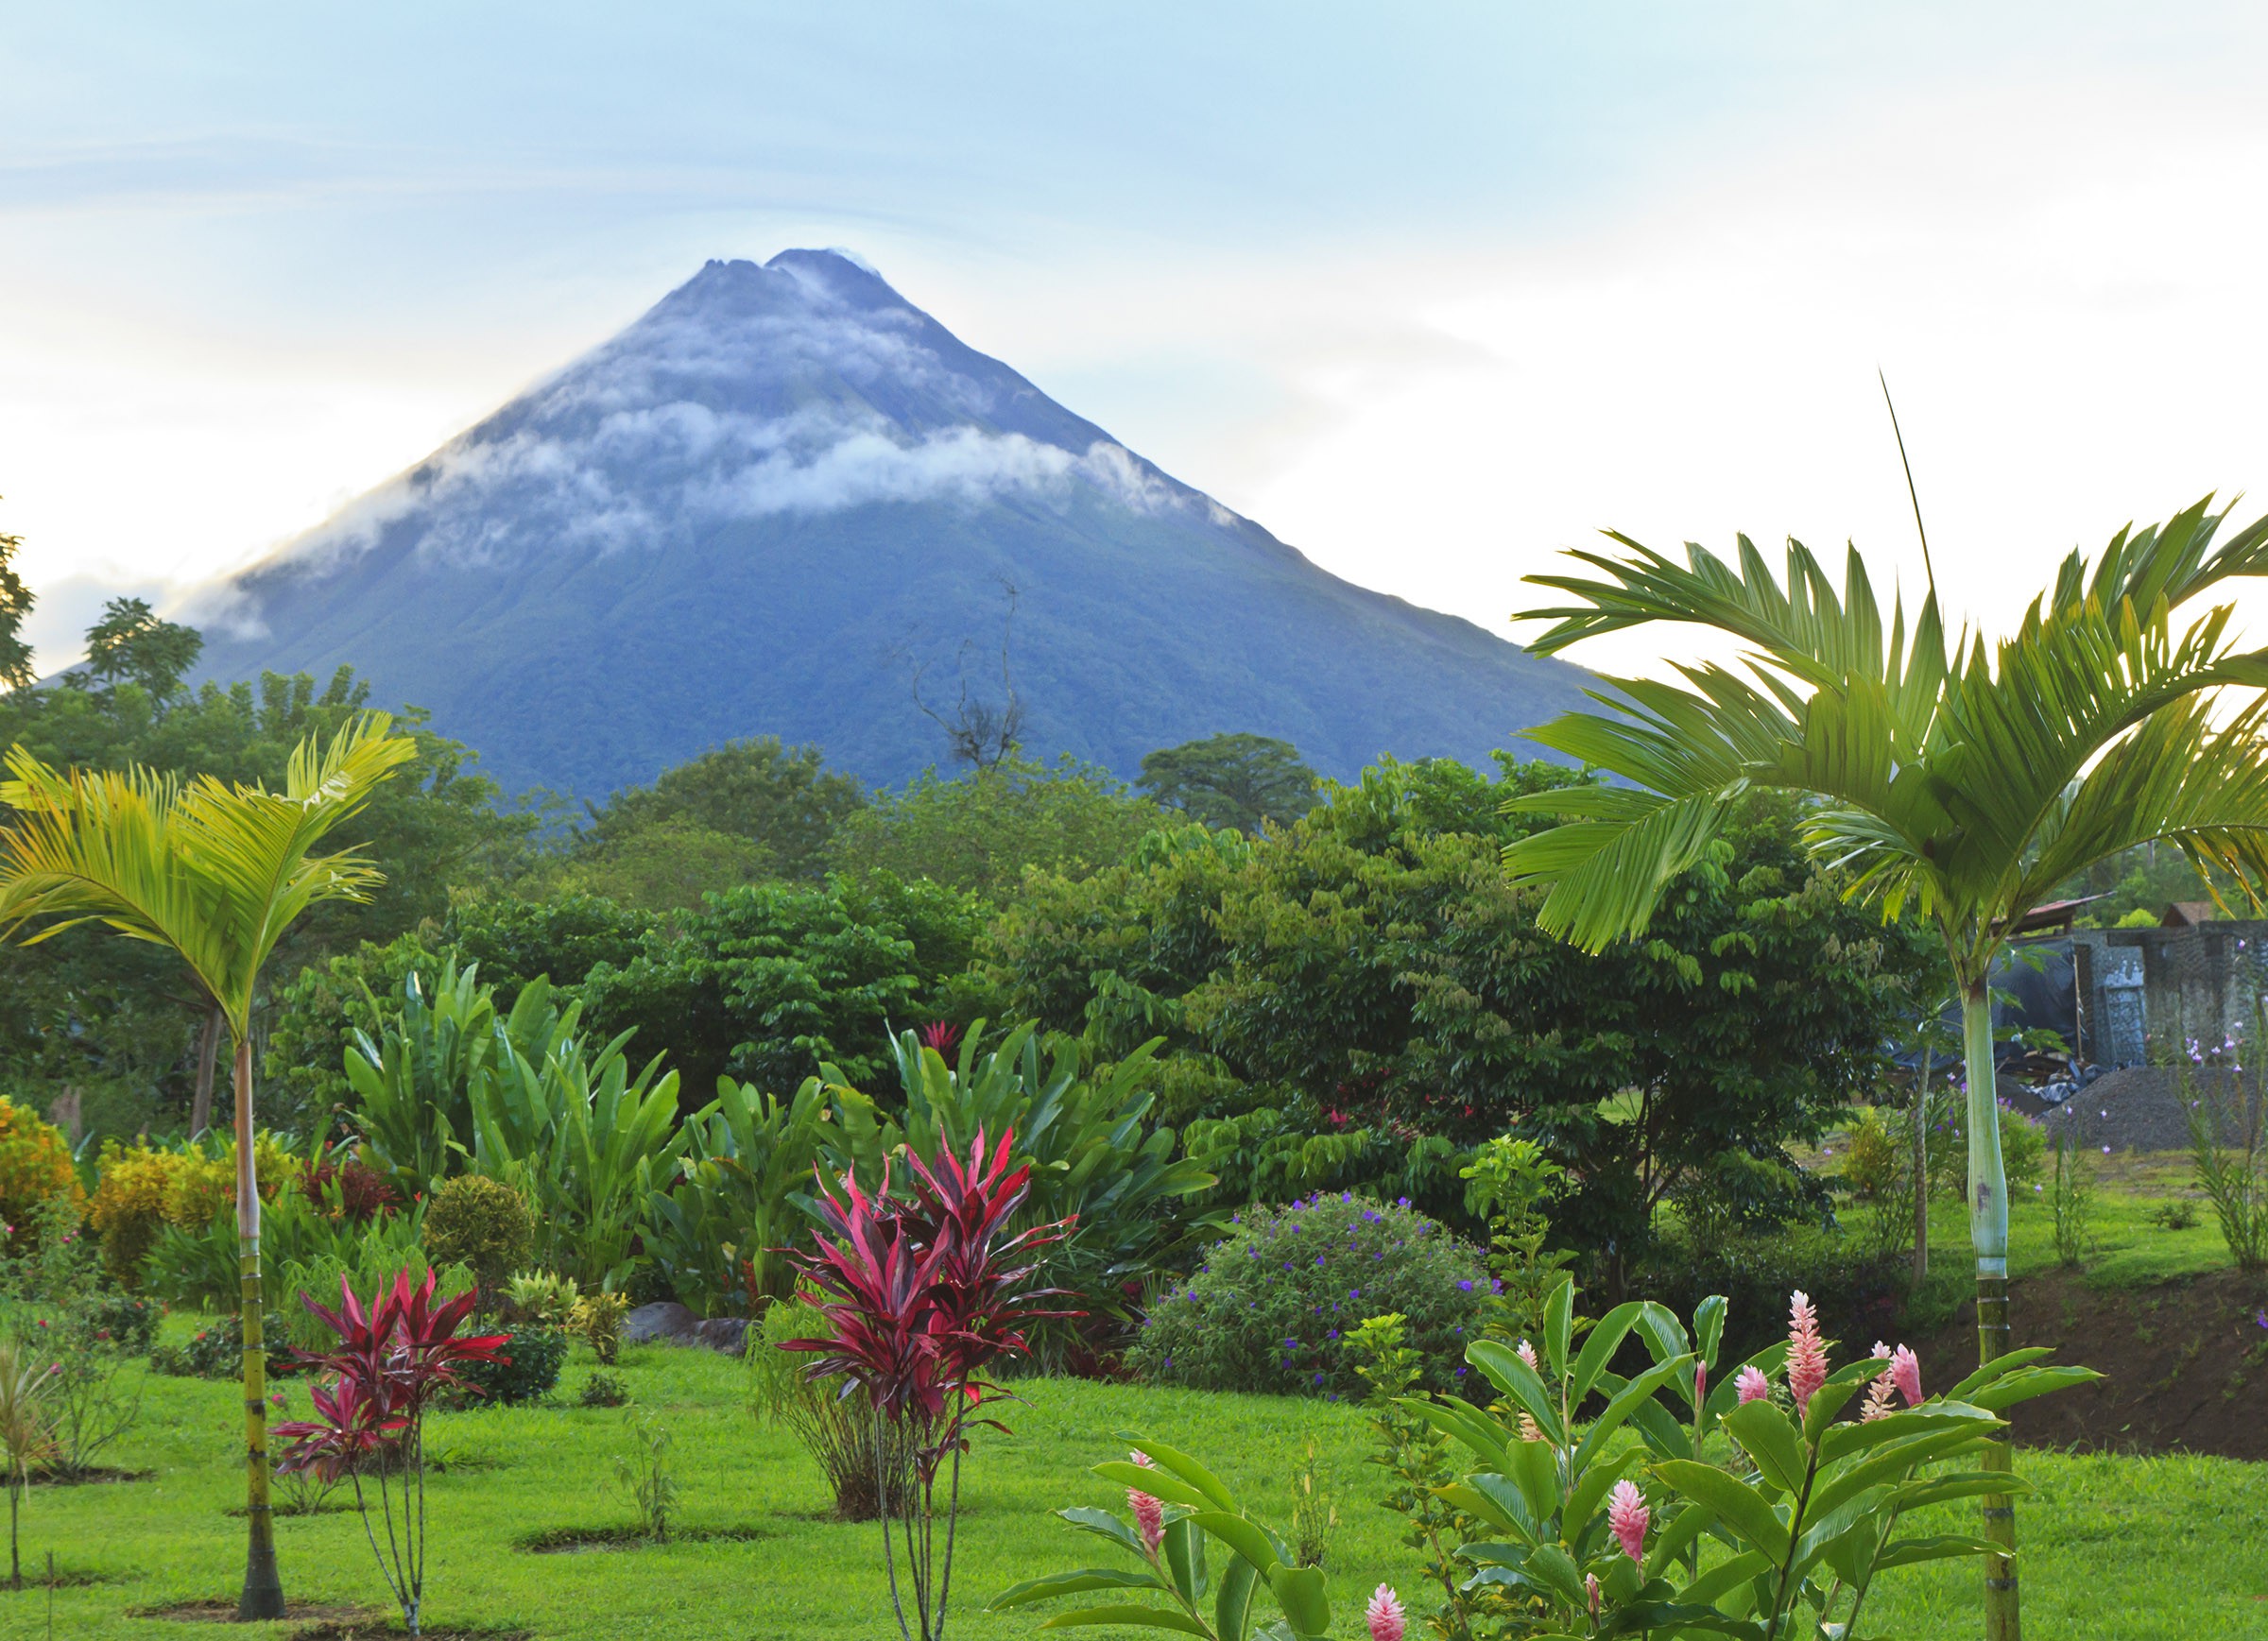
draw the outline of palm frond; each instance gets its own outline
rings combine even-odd
[[[294,752],[284,795],[202,778],[186,785],[141,768],[116,772],[50,769],[19,746],[9,751],[0,800],[16,812],[15,825],[0,833],[0,939],[23,932],[34,943],[90,919],[177,951],[242,1037],[261,968],[290,923],[317,900],[364,898],[383,878],[369,860],[353,850],[311,855],[322,837],[362,810],[377,783],[415,755],[414,742],[392,735],[385,713],[359,714],[321,747],[309,741]]]

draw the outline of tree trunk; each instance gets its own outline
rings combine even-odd
[[[1989,991],[1982,973],[1964,988],[1964,1023],[1967,1095],[1968,1210],[1976,1263],[1980,1361],[1989,1361],[2010,1350],[2006,1261],[2008,1212],[2000,1139]],[[1997,1549],[1984,1557],[1986,1641],[2020,1641],[2020,1603],[2014,1557],[2017,1540],[2013,1497],[1991,1494],[1983,1499],[1984,1535]],[[2005,1473],[2012,1470],[2012,1445],[2004,1437],[1985,1444],[1980,1468]]]
[[[189,1131],[193,1137],[210,1129],[212,1118],[212,1100],[220,1034],[223,1023],[223,1013],[215,1006],[209,1010],[202,1027],[198,1045],[195,1088]]]
[[[1914,1243],[1912,1279],[1917,1291],[1927,1278],[1929,1264],[1929,1183],[1927,1170],[1928,1143],[1928,1091],[1933,1059],[1932,1048],[1925,1034],[1913,1114],[1912,1164],[1916,1198],[1914,1208]]]
[[[267,1403],[265,1382],[264,1302],[260,1258],[260,1201],[257,1186],[252,1112],[251,1049],[248,1034],[234,1044],[234,1128],[237,1153],[236,1182],[241,1281],[240,1312],[244,1350],[242,1367],[248,1448],[248,1559],[238,1615],[240,1621],[282,1618],[285,1611],[274,1547],[266,1430]]]

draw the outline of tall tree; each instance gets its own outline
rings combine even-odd
[[[1152,752],[1143,758],[1137,785],[1162,805],[1179,810],[1205,826],[1257,832],[1267,820],[1284,826],[1305,814],[1315,803],[1319,778],[1289,742],[1250,733],[1223,733]]]
[[[775,736],[759,736],[729,743],[663,772],[651,786],[629,789],[590,810],[591,824],[576,839],[577,857],[607,862],[639,853],[654,829],[670,828],[680,842],[693,830],[739,843],[747,864],[762,863],[763,875],[809,880],[823,875],[825,848],[843,820],[868,801],[868,790],[856,778],[826,768],[823,752],[816,745],[784,746]]]
[[[383,876],[352,847],[318,855],[314,851],[335,829],[363,811],[380,783],[417,754],[409,739],[392,735],[385,713],[357,716],[325,744],[308,741],[294,752],[282,793],[201,777],[185,784],[146,769],[58,772],[18,747],[9,750],[0,800],[16,812],[14,826],[0,835],[0,939],[31,928],[27,943],[41,942],[77,924],[93,923],[178,955],[224,1017],[234,1051],[236,1205],[240,1247],[243,1381],[248,1446],[248,1560],[239,1615],[243,1620],[280,1618],[284,1613],[269,1504],[260,1209],[255,1166],[250,1017],[262,973],[279,940],[301,914],[321,901],[367,898]]]
[[[195,628],[163,620],[141,598],[126,597],[107,602],[101,619],[87,632],[88,651],[82,676],[110,688],[129,681],[142,687],[162,709],[180,691],[182,680],[201,654],[204,640]]]
[[[851,872],[880,867],[909,880],[925,877],[944,885],[995,897],[1011,890],[1032,867],[1078,875],[1120,861],[1146,833],[1169,822],[1164,811],[1106,772],[1064,756],[1052,766],[1014,757],[947,778],[932,771],[847,817],[829,851],[831,864]]]
[[[1573,553],[1595,573],[1532,577],[1576,601],[1527,613],[1556,624],[1531,648],[1552,655],[1586,638],[1662,621],[1715,629],[1745,645],[1745,675],[1711,662],[1681,666],[1679,682],[1613,678],[1608,713],[1572,713],[1531,737],[1628,782],[1536,794],[1515,805],[1572,819],[1506,846],[1505,865],[1515,881],[1551,884],[1541,915],[1546,928],[1593,951],[1646,929],[1667,882],[1701,859],[1749,792],[1780,788],[1809,798],[1808,848],[1851,871],[1853,890],[1894,918],[1910,905],[1937,929],[1962,1000],[1967,1079],[1969,1211],[1978,1289],[1980,1354],[1988,1360],[2007,1349],[2007,1203],[2000,1143],[1988,975],[2016,921],[2088,865],[2153,839],[2175,846],[2200,872],[2216,867],[2257,901],[2268,879],[2268,652],[2240,653],[2229,638],[2232,607],[2216,605],[2176,631],[2173,613],[2232,577],[2268,574],[2268,519],[2215,542],[2225,520],[2206,499],[2160,527],[2121,530],[2091,566],[2075,551],[2010,636],[1992,645],[1966,632],[1949,646],[1933,588],[1910,630],[1898,600],[1886,623],[1862,557],[1850,549],[1840,593],[1807,549],[1789,542],[1784,587],[1744,537],[1737,569],[1694,544],[1682,564],[1617,534],[1628,556]],[[2012,1500],[1985,1498],[1987,1635],[2016,1641],[2020,1626]],[[1988,1467],[2007,1470],[2009,1447],[1993,1444]],[[2229,712],[2220,697],[2229,688],[2252,692]]]
[[[0,533],[0,693],[28,688],[34,679],[32,650],[21,635],[22,624],[34,606],[35,598],[13,567],[13,558],[22,547],[22,537]]]

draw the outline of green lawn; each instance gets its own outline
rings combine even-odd
[[[655,1346],[627,1352],[621,1371],[639,1405],[668,1413],[688,1527],[753,1529],[756,1539],[569,1555],[530,1555],[517,1546],[546,1530],[627,1526],[632,1513],[610,1479],[627,1440],[622,1412],[551,1406],[438,1416],[430,1440],[451,1467],[431,1483],[435,1548],[428,1580],[428,1622],[525,1629],[541,1637],[663,1641],[794,1637],[800,1641],[871,1641],[892,1633],[875,1529],[829,1523],[824,1486],[795,1444],[741,1410],[738,1365],[709,1354]],[[1302,1430],[1314,1420],[1337,1468],[1343,1520],[1330,1567],[1340,1635],[1356,1635],[1360,1599],[1382,1579],[1410,1589],[1415,1558],[1396,1543],[1396,1521],[1368,1501],[1366,1429],[1350,1409],[1295,1401],[1040,1380],[1007,1414],[1013,1435],[981,1437],[970,1471],[953,1633],[971,1638],[1033,1635],[1038,1615],[983,1615],[980,1600],[1019,1579],[1109,1555],[1048,1513],[1065,1503],[1119,1503],[1084,1467],[1124,1451],[1113,1430],[1141,1429],[1196,1450],[1258,1511],[1284,1523]],[[2036,1454],[2020,1465],[2044,1490],[2021,1513],[2027,1614],[2037,1635],[2164,1641],[2268,1633],[2268,1467],[2208,1459],[2085,1459]],[[140,1609],[234,1594],[243,1556],[238,1427],[229,1384],[151,1378],[142,1425],[118,1462],[155,1472],[139,1482],[34,1490],[23,1523],[26,1563],[54,1548],[62,1571],[103,1580],[57,1594],[54,1635],[76,1641],[182,1636],[179,1625],[127,1615]],[[386,1598],[352,1514],[280,1519],[284,1580],[293,1598],[383,1605]],[[1874,1607],[1870,1631],[1901,1638],[1977,1635],[1977,1574],[1966,1565],[1897,1574]],[[0,1636],[45,1636],[46,1593],[0,1594]],[[561,1387],[571,1393],[593,1364],[579,1347]],[[240,1632],[280,1641],[289,1625]]]

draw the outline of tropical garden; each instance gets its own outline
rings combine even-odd
[[[1932,589],[1912,610],[1852,553],[1838,579],[1806,552],[1662,555],[1624,538],[1550,577],[1543,651],[1646,623],[1731,637],[1743,659],[1625,680],[1487,769],[1383,758],[1350,783],[1321,781],[1284,743],[1233,733],[1159,751],[1136,781],[1014,750],[882,794],[773,739],[725,745],[600,804],[506,799],[422,714],[377,712],[352,674],[190,688],[198,635],[123,600],[90,635],[87,665],[42,685],[15,636],[30,594],[0,567],[0,1443],[10,1532],[0,1634],[128,1637],[201,1617],[280,1636],[1098,1636],[1556,1638],[2246,1634],[2268,1600],[2268,1092],[2250,1040],[2196,1046],[2190,1147],[2109,1155],[2005,1102],[1995,992],[2026,914],[2088,881],[2135,880],[2171,856],[2233,910],[2268,889],[2268,660],[2234,641],[2227,590],[2268,571],[2268,531],[2199,506],[2069,562],[2006,633],[1948,632]],[[2170,1396],[2205,1407],[2174,1440],[2137,1437]]]

